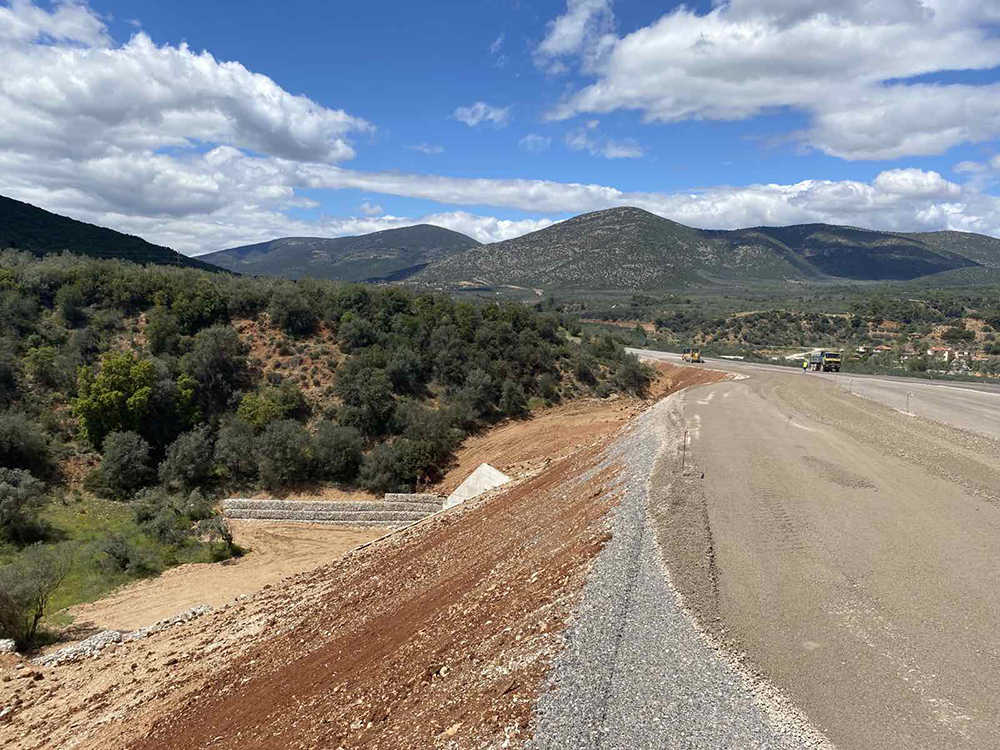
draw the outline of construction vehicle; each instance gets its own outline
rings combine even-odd
[[[803,363],[803,371],[809,370],[827,372],[839,372],[842,364],[842,354],[839,352],[820,350],[811,353],[804,358]]]
[[[704,361],[701,356],[700,348],[687,347],[683,349],[682,356],[682,361],[693,363],[701,363]]]

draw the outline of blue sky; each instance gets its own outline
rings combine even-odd
[[[902,230],[957,229],[1000,235],[996,177],[1000,170],[1000,10],[971,0],[737,0],[680,4],[604,0],[332,3],[130,2],[52,3],[0,2],[0,50],[9,64],[0,74],[0,110],[13,113],[0,123],[0,192],[81,219],[131,232],[193,254],[290,234],[336,236],[431,221],[488,241],[514,236],[585,211],[632,203],[687,224],[721,228],[820,221]]]

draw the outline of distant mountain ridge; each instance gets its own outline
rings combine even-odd
[[[79,255],[105,259],[121,259],[143,264],[172,265],[218,272],[224,270],[201,260],[186,256],[168,248],[152,244],[141,238],[55,214],[27,203],[0,196],[0,250],[13,247],[39,256],[66,251]]]
[[[428,224],[381,231],[363,235],[337,238],[291,237],[209,253],[198,258],[244,274],[284,276],[290,278],[308,277],[352,281],[398,281],[415,274],[434,261],[446,258],[480,245],[478,241],[461,233]]]
[[[966,278],[978,269],[1000,269],[1000,239],[982,235],[953,232],[900,233],[818,224],[726,230],[697,230],[637,208],[622,207],[585,214],[517,238],[483,246],[434,262],[415,276],[413,280],[434,285],[512,285],[528,287],[594,289],[655,289],[688,284],[743,280],[782,281],[904,281],[969,269]]]

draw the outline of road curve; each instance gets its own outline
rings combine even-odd
[[[750,375],[756,373],[777,373],[796,374],[802,377],[828,379],[856,395],[874,400],[899,410],[961,428],[1000,438],[1000,385],[929,380],[913,378],[842,373],[814,373],[781,366],[720,359],[707,359],[705,366]],[[680,355],[668,352],[629,349],[630,352],[646,358],[680,363]]]
[[[914,385],[918,382],[865,379],[863,399],[825,377],[737,364],[749,378],[697,389],[687,395],[683,416],[691,438],[687,456],[698,469],[680,482],[672,465],[654,472],[651,514],[674,585],[705,628],[785,693],[840,750],[880,748],[1000,748],[996,698],[1000,689],[1000,440],[996,440],[1000,398],[987,390]],[[959,429],[920,417],[922,407],[972,429]],[[899,389],[913,391],[910,417],[898,401]]]

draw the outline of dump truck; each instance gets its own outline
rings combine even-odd
[[[682,362],[700,363],[704,361],[701,356],[700,348],[687,347],[683,349],[682,356]]]
[[[807,370],[829,372],[839,372],[842,364],[842,354],[838,352],[821,350],[812,352],[803,359],[803,371]]]

